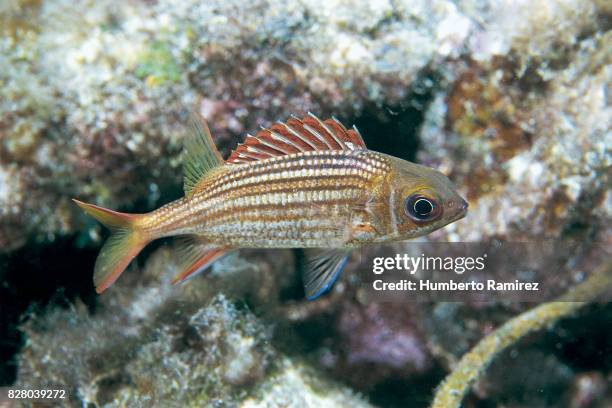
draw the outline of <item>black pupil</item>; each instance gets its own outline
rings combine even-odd
[[[415,214],[421,216],[425,216],[429,214],[433,211],[433,206],[431,202],[425,199],[422,198],[417,200],[414,204],[414,210]]]

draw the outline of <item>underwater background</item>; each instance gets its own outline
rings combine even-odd
[[[304,255],[297,251],[240,250],[217,263],[210,273],[177,287],[167,284],[177,265],[171,240],[149,245],[113,287],[98,297],[91,279],[96,256],[107,232],[73,205],[71,197],[127,212],[147,212],[182,195],[181,147],[190,110],[206,119],[224,156],[250,131],[310,111],[323,118],[333,115],[349,126],[356,123],[369,148],[436,168],[449,175],[470,203],[468,217],[424,238],[433,242],[539,242],[551,239],[574,243],[559,258],[564,267],[563,279],[577,284],[611,258],[612,230],[611,157],[612,3],[602,0],[460,0],[348,0],[183,0],[0,0],[0,386],[13,389],[60,388],[69,392],[69,400],[38,403],[34,406],[425,407],[431,403],[437,386],[475,344],[509,319],[534,307],[535,303],[463,302],[376,303],[364,300],[360,277],[349,268],[330,294],[314,302],[305,301],[299,274]],[[464,407],[612,407],[612,305],[595,301],[540,331],[534,331],[498,354],[463,401]],[[31,406],[32,401],[0,401]]]

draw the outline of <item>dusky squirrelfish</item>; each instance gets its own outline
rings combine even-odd
[[[82,209],[112,230],[112,234],[102,248],[95,264],[94,281],[97,293],[101,293],[113,283],[137,254],[153,239],[171,236],[181,236],[182,265],[173,282],[179,282],[206,268],[230,250],[241,248],[324,248],[307,263],[303,279],[306,296],[312,300],[329,289],[342,270],[350,250],[368,244],[404,240],[427,234],[463,217],[467,210],[467,203],[456,191],[447,177],[436,170],[367,149],[357,128],[347,129],[336,119],[321,120],[311,114],[301,119],[293,117],[284,123],[279,122],[253,136],[248,135],[225,162],[215,146],[207,125],[199,119],[194,119],[193,131],[184,142],[184,197],[145,214],[130,214],[122,213],[74,200]]]

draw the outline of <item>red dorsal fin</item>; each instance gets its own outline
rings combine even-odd
[[[365,143],[355,126],[348,131],[335,117],[322,121],[310,112],[305,118],[292,117],[284,123],[278,122],[268,128],[263,128],[254,136],[249,134],[243,143],[238,145],[227,160],[228,163],[243,163],[261,160],[273,157],[308,151],[343,150],[349,150],[366,149]]]

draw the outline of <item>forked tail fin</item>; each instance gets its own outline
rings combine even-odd
[[[76,204],[88,214],[109,228],[113,232],[103,246],[96,260],[94,272],[94,283],[97,293],[101,293],[113,283],[126,268],[133,258],[151,241],[151,237],[138,228],[135,222],[143,215],[121,213],[73,199]]]

